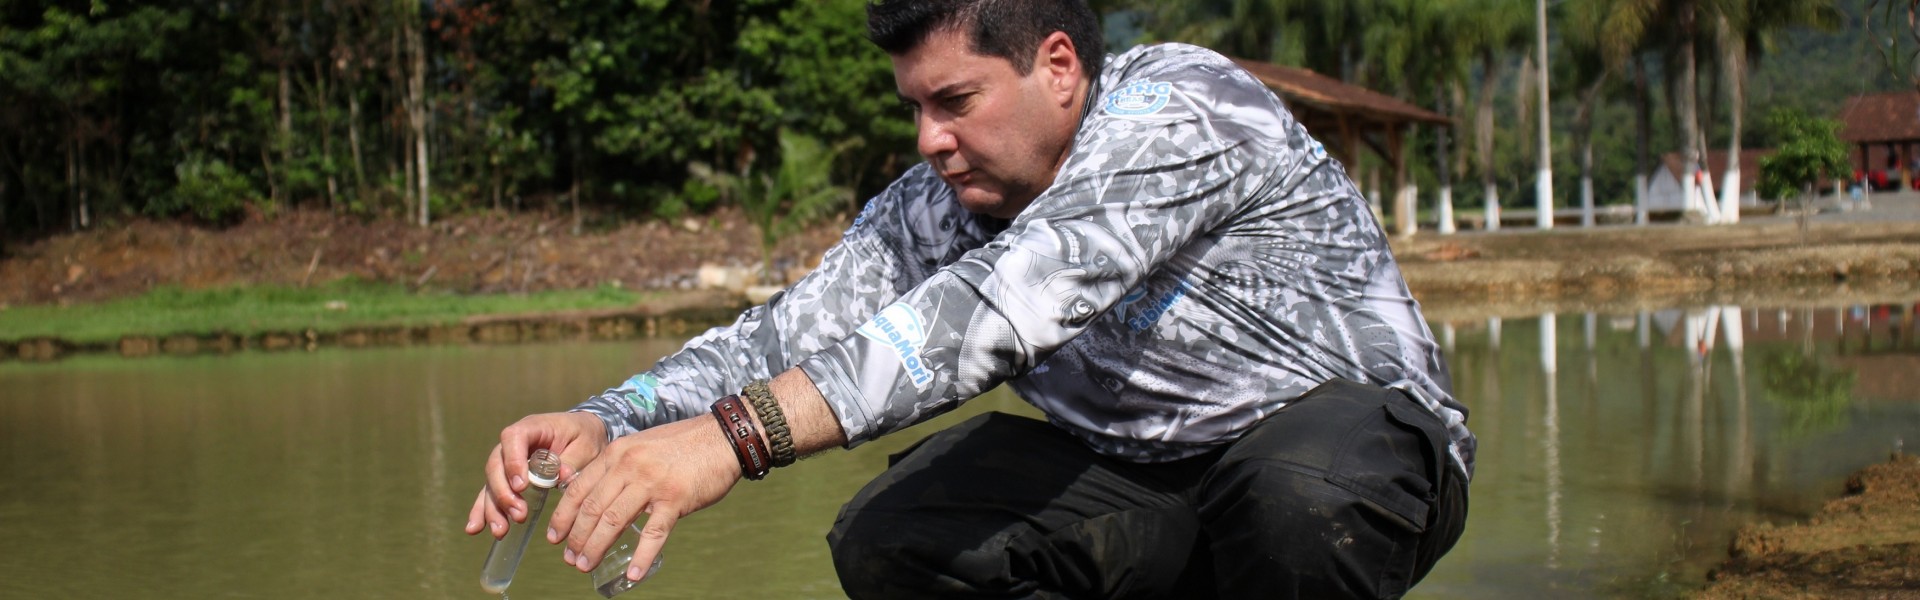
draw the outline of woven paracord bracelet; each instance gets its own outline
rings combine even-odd
[[[713,414],[732,445],[745,477],[751,480],[761,480],[770,470],[768,451],[744,405],[738,396],[730,395],[715,402],[712,407]]]
[[[741,395],[749,402],[765,429],[768,441],[771,447],[773,468],[785,467],[794,463],[797,457],[790,428],[771,392],[767,380],[754,380],[745,386]]]

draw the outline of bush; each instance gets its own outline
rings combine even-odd
[[[175,167],[176,182],[172,190],[149,205],[149,211],[157,214],[170,215],[188,212],[203,220],[219,223],[237,219],[242,213],[247,203],[259,197],[251,180],[222,161],[198,155],[192,155]]]

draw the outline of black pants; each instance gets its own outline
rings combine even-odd
[[[998,413],[982,415],[931,436],[893,458],[893,465],[845,505],[828,539],[843,589],[853,598],[992,598],[1015,597],[1126,598],[1391,598],[1401,596],[1458,540],[1465,522],[1467,494],[1459,473],[1447,463],[1445,427],[1433,415],[1399,391],[1336,380],[1321,386],[1260,423],[1240,441],[1207,454],[1171,463],[1141,464],[1104,457],[1049,423]]]

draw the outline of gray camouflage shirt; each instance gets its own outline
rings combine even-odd
[[[914,166],[870,203],[814,272],[728,326],[709,330],[651,369],[576,407],[603,418],[612,437],[707,413],[710,402],[756,380],[799,366],[826,398],[853,446],[938,415],[1005,382],[1053,422],[1104,454],[1139,461],[1166,461],[1195,455],[1238,438],[1260,420],[1328,379],[1343,378],[1406,390],[1447,424],[1454,466],[1470,476],[1476,440],[1465,426],[1466,409],[1452,396],[1446,367],[1365,200],[1341,167],[1293,118],[1271,91],[1221,55],[1190,45],[1143,46],[1108,59],[1072,147],[1053,184],[1012,222],[967,213],[928,165]]]

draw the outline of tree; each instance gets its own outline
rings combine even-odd
[[[1783,141],[1777,153],[1761,161],[1761,175],[1756,190],[1762,197],[1775,200],[1799,199],[1803,212],[1818,183],[1825,178],[1837,177],[1849,171],[1847,146],[1837,136],[1842,123],[1830,119],[1814,118],[1794,110],[1780,110],[1769,116],[1769,127],[1782,136]]]
[[[1715,31],[1721,52],[1720,68],[1726,77],[1730,124],[1727,167],[1722,186],[1722,213],[1729,222],[1738,222],[1738,196],[1742,186],[1739,168],[1749,66],[1764,57],[1774,44],[1774,37],[1792,26],[1812,26],[1829,30],[1837,28],[1841,17],[1832,0],[1721,0],[1716,4]]]
[[[801,226],[832,210],[853,193],[850,189],[833,183],[830,176],[837,158],[856,143],[850,142],[829,146],[810,136],[783,130],[779,134],[779,164],[769,171],[759,170],[750,162],[737,174],[722,173],[703,163],[694,163],[689,167],[692,175],[717,189],[723,197],[740,203],[759,230],[762,255],[762,281],[774,282],[772,253],[779,240],[792,234]]]

